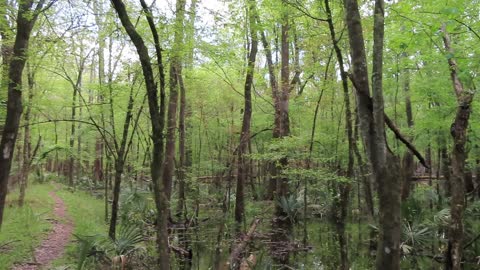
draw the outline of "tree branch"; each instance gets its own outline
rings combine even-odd
[[[384,119],[385,123],[389,128],[395,135],[395,137],[403,143],[417,158],[422,165],[426,168],[430,168],[427,163],[425,159],[412,143],[401,134],[401,132],[391,119],[384,113]],[[355,89],[357,89],[355,81],[351,73],[347,74]],[[373,110],[371,97],[370,100],[370,105],[368,109]]]

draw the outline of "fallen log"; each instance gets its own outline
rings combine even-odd
[[[248,234],[243,235],[237,245],[233,248],[228,260],[225,264],[223,268],[224,270],[231,269],[238,269],[240,266],[241,261],[242,257],[242,253],[243,253],[248,244],[252,239],[258,224],[259,224],[260,220],[261,219],[256,218],[252,223],[247,233]]]

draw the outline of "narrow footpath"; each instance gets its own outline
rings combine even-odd
[[[55,201],[54,211],[55,219],[51,220],[53,228],[39,246],[35,249],[34,256],[31,262],[24,262],[16,265],[11,269],[16,270],[34,270],[47,269],[51,262],[59,258],[63,255],[65,248],[71,237],[73,229],[73,224],[66,214],[66,207],[64,202],[61,198],[57,196],[55,192],[51,191],[49,194]]]

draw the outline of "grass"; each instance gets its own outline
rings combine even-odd
[[[88,235],[107,234],[107,226],[104,219],[104,204],[103,200],[96,199],[86,192],[81,191],[71,192],[65,187],[57,191],[57,195],[63,199],[66,206],[68,215],[73,222],[74,226],[73,234],[84,236]],[[66,266],[76,266],[78,259],[78,247],[77,242],[71,242],[67,247],[67,249],[63,257],[57,260],[52,265],[57,266],[63,265]]]
[[[17,207],[18,194],[18,190],[8,195],[5,208],[4,219],[0,234],[0,269],[10,269],[14,262],[31,262],[35,248],[47,234],[51,227],[51,225],[46,218],[51,218],[53,213],[53,200],[48,193],[55,188],[50,185],[30,185],[27,190],[24,207]]]
[[[78,191],[74,193],[66,189],[66,187],[59,184],[54,185],[50,184],[33,184],[28,187],[24,207],[17,207],[18,193],[17,189],[8,195],[5,209],[4,220],[0,233],[0,270],[10,269],[14,263],[33,262],[33,253],[35,249],[47,235],[52,226],[48,219],[53,217],[53,209],[54,203],[53,199],[49,196],[49,192],[55,190],[59,187],[61,188],[56,192],[58,196],[62,198],[67,208],[68,217],[72,220],[74,227],[73,233],[77,235],[85,235],[106,234],[107,230],[107,226],[104,220],[104,206],[103,201],[94,198],[86,192]],[[54,266],[65,265],[72,266],[76,266],[77,258],[77,243],[73,241],[67,246],[65,254],[59,259],[52,263]]]

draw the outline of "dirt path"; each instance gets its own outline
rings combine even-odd
[[[33,262],[18,264],[11,269],[15,270],[38,270],[47,267],[51,262],[60,257],[61,257],[70,238],[73,230],[73,225],[70,219],[66,215],[66,207],[62,199],[55,194],[56,193],[52,191],[48,194],[54,199],[55,203],[54,209],[55,219],[51,221],[53,225],[53,229],[49,233],[46,239],[44,239],[40,245],[35,249]]]

